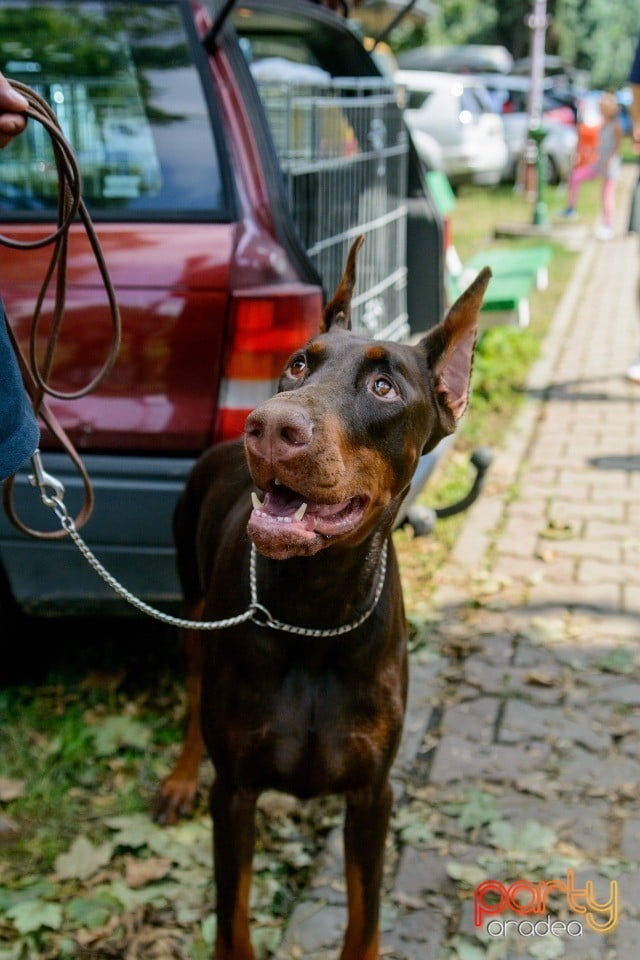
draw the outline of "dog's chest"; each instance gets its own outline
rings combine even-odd
[[[275,777],[284,785],[298,793],[317,793],[316,784],[330,784],[330,790],[352,789],[370,781],[377,766],[388,748],[389,731],[385,718],[389,713],[389,705],[383,705],[375,695],[366,696],[357,711],[353,709],[353,698],[348,691],[341,691],[335,681],[296,691],[294,685],[286,685],[276,699],[275,709],[257,738],[270,756]]]
[[[320,670],[296,661],[283,670],[275,664],[259,673],[242,669],[232,669],[209,702],[219,704],[215,723],[205,724],[208,746],[215,764],[232,764],[235,778],[248,787],[282,789],[300,796],[359,789],[371,783],[379,769],[386,768],[399,740],[404,712],[404,696],[401,664],[390,664],[387,668],[356,677],[350,672],[328,666]]]

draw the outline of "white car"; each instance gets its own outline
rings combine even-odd
[[[439,72],[412,70],[399,70],[394,75],[395,81],[404,92],[405,117],[418,152],[428,167],[443,170],[454,187],[462,183],[495,184],[500,182],[508,155],[502,118],[492,108],[490,99],[483,84],[473,76]],[[433,147],[434,140],[439,148],[439,157]]]

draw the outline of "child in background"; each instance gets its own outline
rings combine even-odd
[[[612,238],[615,206],[615,190],[621,167],[621,145],[624,133],[619,117],[619,106],[613,93],[606,92],[602,94],[599,106],[603,121],[598,134],[598,159],[593,163],[575,167],[570,175],[568,183],[568,207],[562,212],[563,217],[569,218],[576,215],[576,205],[581,184],[586,181],[602,177],[601,201],[602,219],[596,230],[596,235],[599,239],[607,240]]]

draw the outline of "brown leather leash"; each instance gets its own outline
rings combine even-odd
[[[84,526],[94,507],[93,487],[85,466],[73,444],[46,401],[47,396],[65,400],[77,399],[93,391],[106,377],[116,361],[121,339],[121,319],[115,293],[97,234],[82,198],[81,175],[76,157],[62,130],[55,114],[46,101],[28,86],[17,81],[10,81],[12,86],[28,100],[26,116],[42,125],[50,137],[58,178],[58,198],[56,228],[48,235],[37,240],[22,241],[0,234],[0,244],[13,249],[30,250],[52,245],[51,258],[38,294],[29,339],[28,357],[24,354],[7,320],[7,329],[19,363],[26,391],[30,398],[35,413],[61,445],[78,470],[84,489],[84,500],[75,520],[75,527]],[[49,382],[57,345],[63,322],[66,298],[69,229],[79,219],[83,225],[102,279],[108,302],[112,335],[106,359],[97,374],[85,385],[71,392],[58,391]],[[14,476],[3,484],[3,505],[8,518],[19,530],[36,539],[59,539],[67,536],[67,530],[39,531],[28,527],[17,515],[13,500]],[[46,341],[42,362],[37,361],[43,303],[55,279],[55,292],[51,329]],[[33,482],[41,488],[42,494],[49,483],[56,491],[56,482],[42,470],[39,457],[34,464],[35,476]]]

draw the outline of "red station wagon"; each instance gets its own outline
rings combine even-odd
[[[113,370],[99,388],[82,399],[49,401],[83,458],[95,488],[96,506],[81,534],[112,575],[143,600],[167,609],[179,600],[171,531],[173,506],[195,458],[210,445],[240,434],[248,411],[272,393],[288,354],[318,331],[323,302],[337,284],[353,237],[365,233],[354,306],[355,327],[377,337],[405,339],[439,322],[444,311],[442,229],[389,79],[382,76],[351,24],[307,0],[249,0],[219,16],[183,0],[32,0],[0,0],[0,70],[30,85],[51,104],[78,158],[83,178],[83,195],[101,242],[122,314],[122,344]],[[6,578],[5,597],[31,613],[123,612],[124,605],[68,540],[42,541],[23,535],[0,514],[0,582]],[[73,225],[70,248],[66,313],[51,380],[57,390],[72,391],[90,381],[106,356],[111,331],[101,278],[80,225]],[[47,134],[32,120],[27,131],[0,154],[0,233],[31,241],[50,232],[56,210],[56,176]],[[49,250],[1,250],[0,289],[11,326],[26,347],[35,301],[49,258]],[[43,468],[64,483],[68,512],[76,512],[82,500],[81,481],[67,456],[43,433]],[[29,526],[57,530],[57,518],[43,507],[24,470],[18,475],[14,497],[18,513]],[[425,456],[411,495],[421,488],[438,454]],[[44,306],[45,329],[52,305],[50,296]]]

